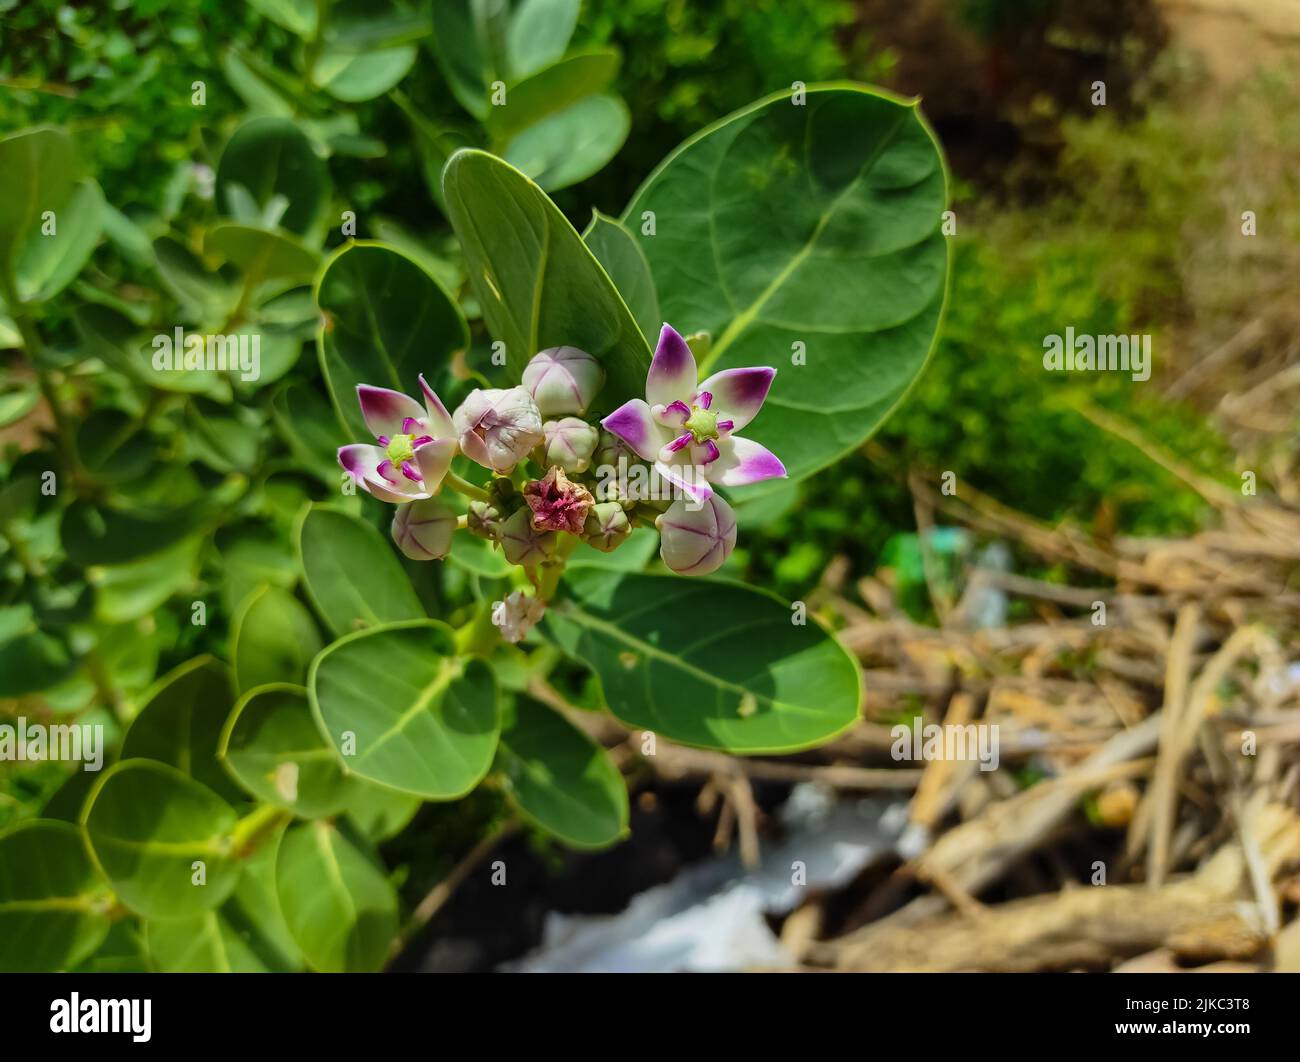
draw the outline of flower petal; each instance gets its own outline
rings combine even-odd
[[[713,489],[698,466],[686,465],[674,465],[656,460],[652,469],[662,478],[697,502],[702,502],[714,495]]]
[[[420,374],[419,382],[424,399],[427,413],[427,423],[431,434],[437,439],[450,438],[454,439],[456,434],[451,417],[439,397]]]
[[[654,460],[661,448],[672,438],[672,434],[655,420],[646,401],[639,399],[631,399],[601,421],[602,426],[629,446],[643,460]]]
[[[406,418],[412,418],[423,424],[427,411],[412,398],[400,392],[359,383],[357,393],[362,413],[367,426],[376,437],[404,434],[403,424]]]
[[[454,438],[439,438],[416,447],[414,453],[414,461],[423,479],[423,490],[426,495],[433,495],[438,491],[456,452],[456,443]]]
[[[646,398],[651,406],[668,405],[677,400],[689,402],[695,393],[698,371],[694,357],[684,338],[668,324],[664,323],[647,377]]]
[[[730,419],[734,422],[733,430],[743,429],[757,414],[766,398],[776,373],[773,367],[748,367],[723,370],[710,376],[699,385],[699,391],[712,393],[713,399],[710,409],[722,420]]]
[[[378,466],[389,458],[383,448],[368,444],[352,444],[339,448],[338,453],[339,463],[352,477],[356,484],[380,500],[392,503],[402,503],[430,496],[421,486],[402,477],[397,477],[397,483],[386,481],[378,472]]]
[[[735,436],[727,436],[718,440],[719,458],[703,467],[703,474],[712,482],[724,486],[741,486],[773,478],[784,478],[787,474],[784,464],[770,451],[755,441]]]

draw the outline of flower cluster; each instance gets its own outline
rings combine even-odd
[[[357,390],[363,418],[377,442],[340,447],[338,459],[355,483],[375,497],[400,506],[392,523],[392,538],[405,555],[418,561],[446,557],[457,527],[492,542],[525,571],[539,594],[527,604],[516,594],[504,633],[516,641],[535,623],[554,583],[546,581],[580,540],[604,552],[618,548],[638,525],[654,525],[660,533],[660,554],[667,567],[682,575],[704,575],[719,569],[736,544],[735,513],[714,487],[738,487],[787,474],[780,460],[762,445],[739,434],[758,415],[776,374],[773,368],[728,368],[699,381],[696,361],[685,338],[664,324],[649,370],[645,398],[630,400],[596,422],[583,419],[604,386],[605,372],[593,356],[573,346],[542,350],[527,364],[519,387],[473,390],[451,415],[421,375],[419,383],[424,403],[392,390],[360,384]],[[457,452],[490,472],[486,486],[466,482],[450,470]],[[463,514],[438,494],[447,485],[470,499]],[[628,487],[626,474],[630,462],[652,488]]]

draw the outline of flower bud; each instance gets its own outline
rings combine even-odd
[[[503,517],[502,511],[495,502],[474,500],[468,504],[466,527],[469,532],[479,537],[492,540],[497,538]]]
[[[514,643],[521,641],[541,618],[545,611],[545,602],[517,590],[510,593],[500,605],[494,616],[502,636],[507,642]]]
[[[705,575],[717,570],[731,553],[736,541],[736,519],[730,506],[716,493],[699,503],[686,497],[675,502],[655,521],[661,535],[660,554],[665,564],[674,572],[684,575]]]
[[[462,453],[479,464],[502,474],[509,473],[532,449],[543,441],[541,416],[531,396],[522,386],[508,389],[475,389],[453,414],[453,421]]]
[[[543,479],[531,481],[523,487],[523,495],[532,515],[533,529],[544,531],[564,531],[574,534],[582,534],[586,516],[594,502],[591,493],[583,485],[571,482],[559,466],[552,466]]]
[[[547,560],[555,553],[556,545],[555,533],[536,530],[531,523],[532,512],[527,508],[520,508],[500,525],[500,541],[507,560],[514,565],[534,566]]]
[[[604,552],[611,552],[630,535],[632,528],[627,514],[618,501],[596,503],[588,514],[585,522],[583,538],[589,545]]]
[[[588,353],[575,347],[564,346],[544,350],[535,355],[524,369],[522,382],[544,416],[584,413],[603,385],[605,373],[599,362]]]
[[[449,552],[458,517],[454,509],[440,498],[435,497],[399,506],[391,523],[391,534],[395,543],[404,555],[413,560],[424,561],[444,558]]]
[[[598,440],[598,429],[575,417],[566,417],[559,420],[547,421],[543,426],[544,440],[542,463],[547,466],[558,466],[568,473],[577,474],[587,470]]]

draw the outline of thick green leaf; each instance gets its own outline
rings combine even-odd
[[[613,843],[626,833],[628,821],[628,794],[622,776],[600,747],[556,712],[528,697],[516,698],[514,717],[502,731],[497,761],[510,792],[521,811],[543,829],[572,845],[585,848],[601,847]]]
[[[346,815],[349,822],[374,844],[398,834],[411,820],[422,805],[419,797],[374,785],[357,782],[350,795]]]
[[[30,819],[0,834],[0,972],[45,972],[66,970],[78,965],[96,950],[109,931],[107,890],[86,853],[79,829],[67,823]]]
[[[151,921],[146,923],[145,934],[146,948],[154,970],[167,973],[255,973],[268,972],[272,969],[258,954],[247,931],[242,932],[228,919],[225,905],[218,911],[208,911],[182,919]]]
[[[413,259],[396,249],[374,241],[350,243],[329,259],[317,281],[316,298],[324,319],[318,338],[321,367],[337,409],[352,438],[341,442],[372,439],[360,412],[355,389],[361,383],[391,388],[409,394],[418,394],[418,375],[434,378],[455,351],[464,349],[469,343],[468,327],[457,305],[440,284]]]
[[[138,560],[116,565],[98,566],[87,569],[86,578],[95,587],[95,619],[105,623],[125,623],[147,614],[179,591],[194,585],[195,575],[202,539],[196,535],[181,540],[171,547]]]
[[[591,95],[521,131],[501,150],[504,158],[548,191],[562,189],[583,180],[599,171],[615,156],[626,140],[630,127],[630,113],[622,99],[612,95]]]
[[[481,151],[464,150],[451,157],[444,174],[444,189],[449,216],[463,246],[468,274],[494,339],[505,343],[508,375],[517,382],[526,363],[541,349],[569,344],[587,351],[602,362],[608,379],[596,406],[611,408],[632,395],[643,394],[651,354],[639,327],[611,281],[572,226],[539,187],[504,161]]]
[[[482,0],[440,0],[432,6],[433,26],[432,51],[455,98],[476,118],[482,120],[487,114],[489,105],[488,88],[496,77],[492,41],[505,35],[504,21],[509,7],[505,3],[489,5]]]
[[[224,319],[233,308],[238,296],[236,288],[220,273],[211,271],[180,241],[170,236],[163,236],[153,240],[152,247],[159,276],[164,286],[192,313],[201,320]]]
[[[812,747],[835,736],[858,719],[861,691],[857,666],[835,639],[812,619],[800,626],[791,607],[775,596],[743,584],[645,574],[623,574],[587,567],[570,572],[565,583],[571,594],[548,610],[547,624],[560,646],[596,670],[610,711],[630,726],[648,729],[673,741],[736,753],[776,753]]]
[[[357,518],[329,508],[315,506],[305,514],[297,540],[309,596],[328,627],[338,637],[364,628],[406,620],[422,619],[426,615],[390,544],[370,525]]]
[[[580,0],[522,0],[516,6],[507,30],[507,54],[512,75],[517,78],[525,77],[562,57],[574,30],[580,6]]]
[[[237,799],[241,794],[220,767],[218,753],[221,735],[235,698],[229,670],[224,663],[204,654],[184,663],[162,677],[145,695],[143,706],[133,720],[123,740],[121,759],[148,759],[173,766],[228,799]]]
[[[250,194],[259,208],[265,209],[272,196],[281,196],[289,201],[280,223],[284,228],[299,234],[307,232],[319,216],[327,195],[328,176],[324,163],[316,154],[306,134],[290,119],[263,115],[249,120],[232,135],[223,152],[217,169],[215,191],[218,207],[224,211],[230,210],[230,186],[240,185]]]
[[[17,293],[21,300],[39,302],[49,299],[64,289],[84,267],[97,243],[103,227],[104,201],[100,187],[92,180],[84,179],[75,186],[66,199],[54,212],[54,233],[47,235],[40,231],[20,248],[16,268]]]
[[[284,808],[308,819],[334,815],[345,807],[357,784],[346,776],[332,746],[322,736],[312,715],[306,690],[300,686],[277,684],[258,687],[242,696],[229,717],[218,753],[231,775],[259,800]]]
[[[6,273],[14,267],[21,248],[30,240],[39,239],[42,214],[50,210],[58,211],[71,195],[78,175],[72,139],[64,130],[50,127],[39,127],[13,133],[0,139],[0,274]]]
[[[497,142],[504,142],[545,118],[589,96],[603,91],[616,77],[622,59],[617,49],[605,48],[576,53],[557,61],[509,87],[503,103],[490,108],[484,124],[489,134]]]
[[[492,672],[483,662],[458,659],[451,630],[439,621],[423,620],[389,625],[347,636],[322,651],[312,665],[309,684],[315,717],[351,773],[369,781],[431,800],[447,800],[464,796],[483,778],[491,764],[499,736],[498,694]]]
[[[76,663],[64,644],[56,638],[33,627],[0,643],[0,697],[8,698],[48,690],[70,675]]]
[[[181,330],[181,348],[169,366],[164,359],[176,349],[176,330],[145,339],[138,327],[126,316],[106,306],[85,304],[74,309],[72,317],[83,344],[85,356],[99,357],[108,366],[142,383],[162,390],[191,394],[201,393],[226,400],[230,398],[230,385],[225,374],[183,367],[185,331]],[[196,316],[204,312],[195,308]]]
[[[656,342],[663,322],[653,277],[647,260],[635,238],[619,221],[593,210],[592,220],[583,234],[584,241],[608,274],[636,320],[647,342]]]
[[[397,903],[393,888],[375,864],[333,826],[323,821],[302,823],[289,829],[280,843],[276,871],[277,891],[284,918],[294,939],[310,966],[320,972],[371,972],[382,967],[397,930]]]
[[[249,4],[262,15],[299,37],[306,39],[312,38],[317,33],[317,4],[312,0],[248,0]]]
[[[375,98],[390,90],[406,76],[415,62],[417,51],[415,45],[404,45],[392,48],[358,51],[352,43],[327,46],[314,66],[314,81],[337,99],[347,102],[359,102]]]
[[[314,474],[332,486],[341,482],[342,471],[337,460],[339,441],[343,436],[343,427],[332,405],[315,389],[303,383],[292,383],[276,394],[272,401],[272,410],[276,426],[294,456]]]
[[[241,870],[232,855],[231,833],[237,821],[235,811],[210,790],[170,766],[146,760],[128,760],[108,768],[92,793],[82,819],[86,839],[96,862],[121,900],[135,912],[147,918],[183,918],[220,906],[235,887]],[[194,864],[201,863],[206,883],[197,885],[199,871]]]
[[[239,268],[249,283],[254,285],[268,279],[305,278],[313,276],[319,264],[316,254],[294,239],[276,232],[241,224],[221,224],[209,231],[204,243],[205,253],[215,256]]]
[[[788,92],[766,99],[715,124],[682,145],[660,165],[634,197],[623,217],[649,259],[664,316],[682,333],[708,331],[714,339],[700,372],[765,364],[779,369],[765,407],[744,433],[778,453],[793,480],[812,474],[861,444],[875,431],[916,380],[930,354],[945,299],[949,252],[939,226],[946,201],[944,164],[937,144],[916,106],[855,85],[809,88],[805,105],[794,105]],[[640,235],[645,212],[655,215],[655,235]]]
[[[302,683],[310,663],[322,645],[320,633],[310,612],[288,590],[268,585],[254,591],[234,618],[231,631],[232,651],[237,686],[242,694],[255,687],[275,682]]]

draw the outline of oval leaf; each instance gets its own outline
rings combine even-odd
[[[503,160],[477,150],[461,150],[447,163],[443,184],[449,216],[464,250],[468,274],[493,337],[505,343],[509,378],[518,381],[527,362],[540,350],[563,345],[577,346],[601,360],[607,374],[606,385],[596,404],[611,408],[626,398],[643,394],[651,354],[640,329],[612,283],[573,227],[539,187]]]
[[[628,794],[622,777],[601,748],[553,710],[529,698],[516,699],[514,717],[503,729],[497,758],[509,790],[520,810],[540,827],[575,847],[594,848],[612,844],[628,831]]]
[[[221,740],[219,755],[230,774],[256,798],[310,819],[334,815],[348,804],[355,783],[347,777],[331,745],[323,738],[315,722],[305,688],[278,683],[251,690],[240,699],[231,714]]]
[[[274,196],[281,196],[289,202],[280,222],[285,229],[301,234],[309,230],[322,208],[327,192],[328,176],[324,162],[317,156],[306,134],[292,120],[282,117],[264,116],[251,119],[236,130],[226,145],[219,161],[215,186],[216,203],[221,211],[233,215],[230,197],[232,186],[241,186],[263,210]]]
[[[397,929],[397,902],[392,886],[367,856],[330,824],[318,821],[292,826],[281,840],[276,869],[277,892],[286,924],[307,962],[319,972],[360,972],[377,970],[382,966]]]
[[[499,711],[494,675],[483,662],[457,659],[451,629],[434,620],[389,625],[346,637],[323,650],[312,665],[309,686],[316,717],[351,773],[375,783],[433,800],[455,799],[466,794],[483,778],[491,764],[499,736]]]
[[[276,682],[301,683],[313,658],[322,646],[320,634],[310,612],[289,591],[273,586],[262,586],[252,593],[235,617],[232,626],[233,657],[237,686],[242,693],[254,687]]]
[[[81,820],[93,857],[124,904],[147,918],[186,918],[219,906],[231,894],[241,870],[232,857],[230,835],[238,819],[233,809],[208,789],[169,766],[145,760],[131,760],[116,764],[106,772],[92,792]],[[196,885],[197,863],[202,863],[205,883]]]
[[[455,352],[469,345],[468,328],[459,308],[438,282],[411,258],[395,248],[369,241],[348,244],[328,261],[316,285],[316,300],[325,321],[317,337],[322,370],[340,415],[353,440],[372,440],[360,411],[355,389],[361,383],[417,394],[419,373],[432,379]]]
[[[631,121],[627,106],[620,97],[606,94],[588,96],[522,130],[502,150],[503,157],[549,191],[561,189],[583,180],[599,171],[615,156],[627,138]]]
[[[382,624],[425,618],[425,612],[391,547],[373,527],[358,518],[334,510],[315,506],[308,511],[299,529],[298,544],[308,593],[324,621],[337,637]]]
[[[51,972],[71,969],[90,956],[99,946],[109,931],[106,888],[88,857],[78,828],[66,823],[38,820],[24,822],[0,834],[0,972]]]
[[[235,697],[227,665],[205,654],[180,665],[158,681],[145,696],[144,704],[130,725],[123,742],[121,756],[122,760],[145,759],[171,765],[223,796],[234,799],[241,795],[221,768],[217,757],[220,738]]]
[[[551,606],[546,622],[561,646],[597,671],[611,712],[630,726],[651,730],[675,742],[736,753],[773,753],[794,751],[824,743],[858,719],[861,691],[857,666],[837,641],[816,623],[794,625],[789,605],[772,595],[741,584],[655,575],[614,573],[586,566],[570,573],[565,582],[572,596]]]
[[[657,218],[655,236],[637,236],[651,266],[664,316],[680,333],[711,332],[712,347],[700,365],[702,375],[737,366],[770,365],[780,369],[762,412],[744,433],[776,452],[794,480],[809,475],[861,444],[876,430],[916,380],[930,353],[945,299],[949,249],[939,227],[946,200],[944,165],[938,145],[916,106],[857,86],[809,88],[804,106],[792,106],[789,92],[764,100],[715,124],[682,145],[654,172],[628,206],[623,219],[634,233],[647,210]],[[792,351],[807,360],[791,365]]]
[[[618,220],[593,211],[592,220],[583,234],[584,241],[610,277],[649,343],[656,341],[663,321],[652,274],[647,260],[635,238]]]

